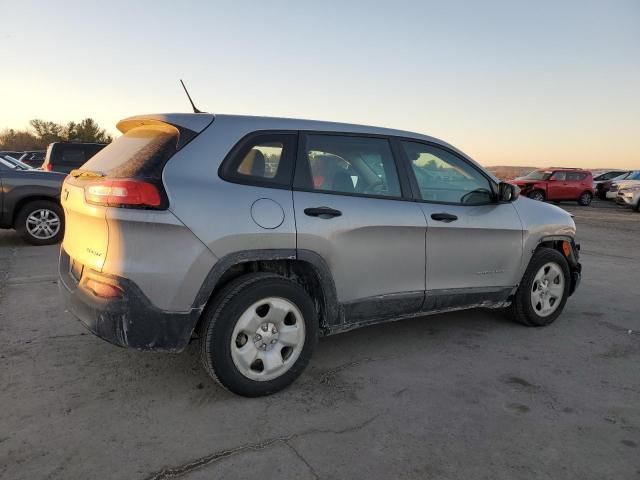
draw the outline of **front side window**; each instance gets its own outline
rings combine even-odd
[[[566,172],[557,171],[559,172],[554,172],[554,173],[550,178],[551,180],[560,181],[565,181],[567,180],[567,176]]]
[[[442,148],[417,142],[403,141],[402,146],[410,162],[413,171],[423,200],[438,202],[460,204],[485,204],[493,201],[493,195],[490,181],[476,169],[456,155]]]
[[[388,140],[379,138],[355,136],[308,134],[305,139],[305,147],[302,160],[306,178],[301,181],[299,186],[305,189],[337,193],[391,197],[401,197],[401,191],[394,158]]]

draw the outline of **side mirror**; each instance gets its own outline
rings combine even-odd
[[[499,201],[504,202],[513,202],[519,197],[520,193],[520,189],[516,186],[512,184],[505,182],[501,182],[499,185],[499,191],[498,195],[499,197]]]

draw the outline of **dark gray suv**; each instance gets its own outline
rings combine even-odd
[[[548,325],[557,318],[581,278],[572,217],[561,208],[519,197],[517,187],[499,181],[455,147],[434,138],[414,133],[366,126],[288,119],[202,114],[168,114],[132,117],[117,124],[123,135],[66,179],[61,197],[68,223],[60,257],[60,287],[70,309],[93,333],[116,345],[145,350],[181,351],[193,337],[200,337],[202,361],[209,374],[227,388],[244,396],[271,394],[291,383],[307,365],[318,337],[384,321],[475,307],[507,309],[515,320],[530,326]]]
[[[64,217],[62,208],[60,204],[60,194],[65,175],[59,173],[17,168],[13,164],[0,160],[0,228],[9,229],[15,229],[25,241],[35,245],[44,245],[57,243],[61,240],[64,232]]]

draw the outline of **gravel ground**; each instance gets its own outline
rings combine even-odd
[[[575,214],[584,268],[583,282],[558,321],[545,329],[519,327],[492,311],[459,312],[370,327],[321,340],[308,369],[292,387],[268,398],[248,399],[231,395],[211,381],[200,367],[195,343],[180,355],[143,353],[116,348],[87,333],[59,302],[56,281],[57,247],[26,247],[13,232],[0,232],[0,406],[0,479],[128,479],[355,478],[380,479],[425,478],[478,479],[640,479],[640,247],[640,214],[595,201],[591,208],[561,205]]]

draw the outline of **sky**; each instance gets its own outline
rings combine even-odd
[[[0,0],[3,21],[0,37],[0,128],[26,128],[33,117],[62,122],[92,117],[112,133],[118,120],[135,114],[191,111],[178,79],[184,79],[199,109],[211,112],[293,117],[368,124],[419,132],[446,140],[485,165],[609,167],[640,169],[640,0],[484,1],[263,1],[61,1]]]

